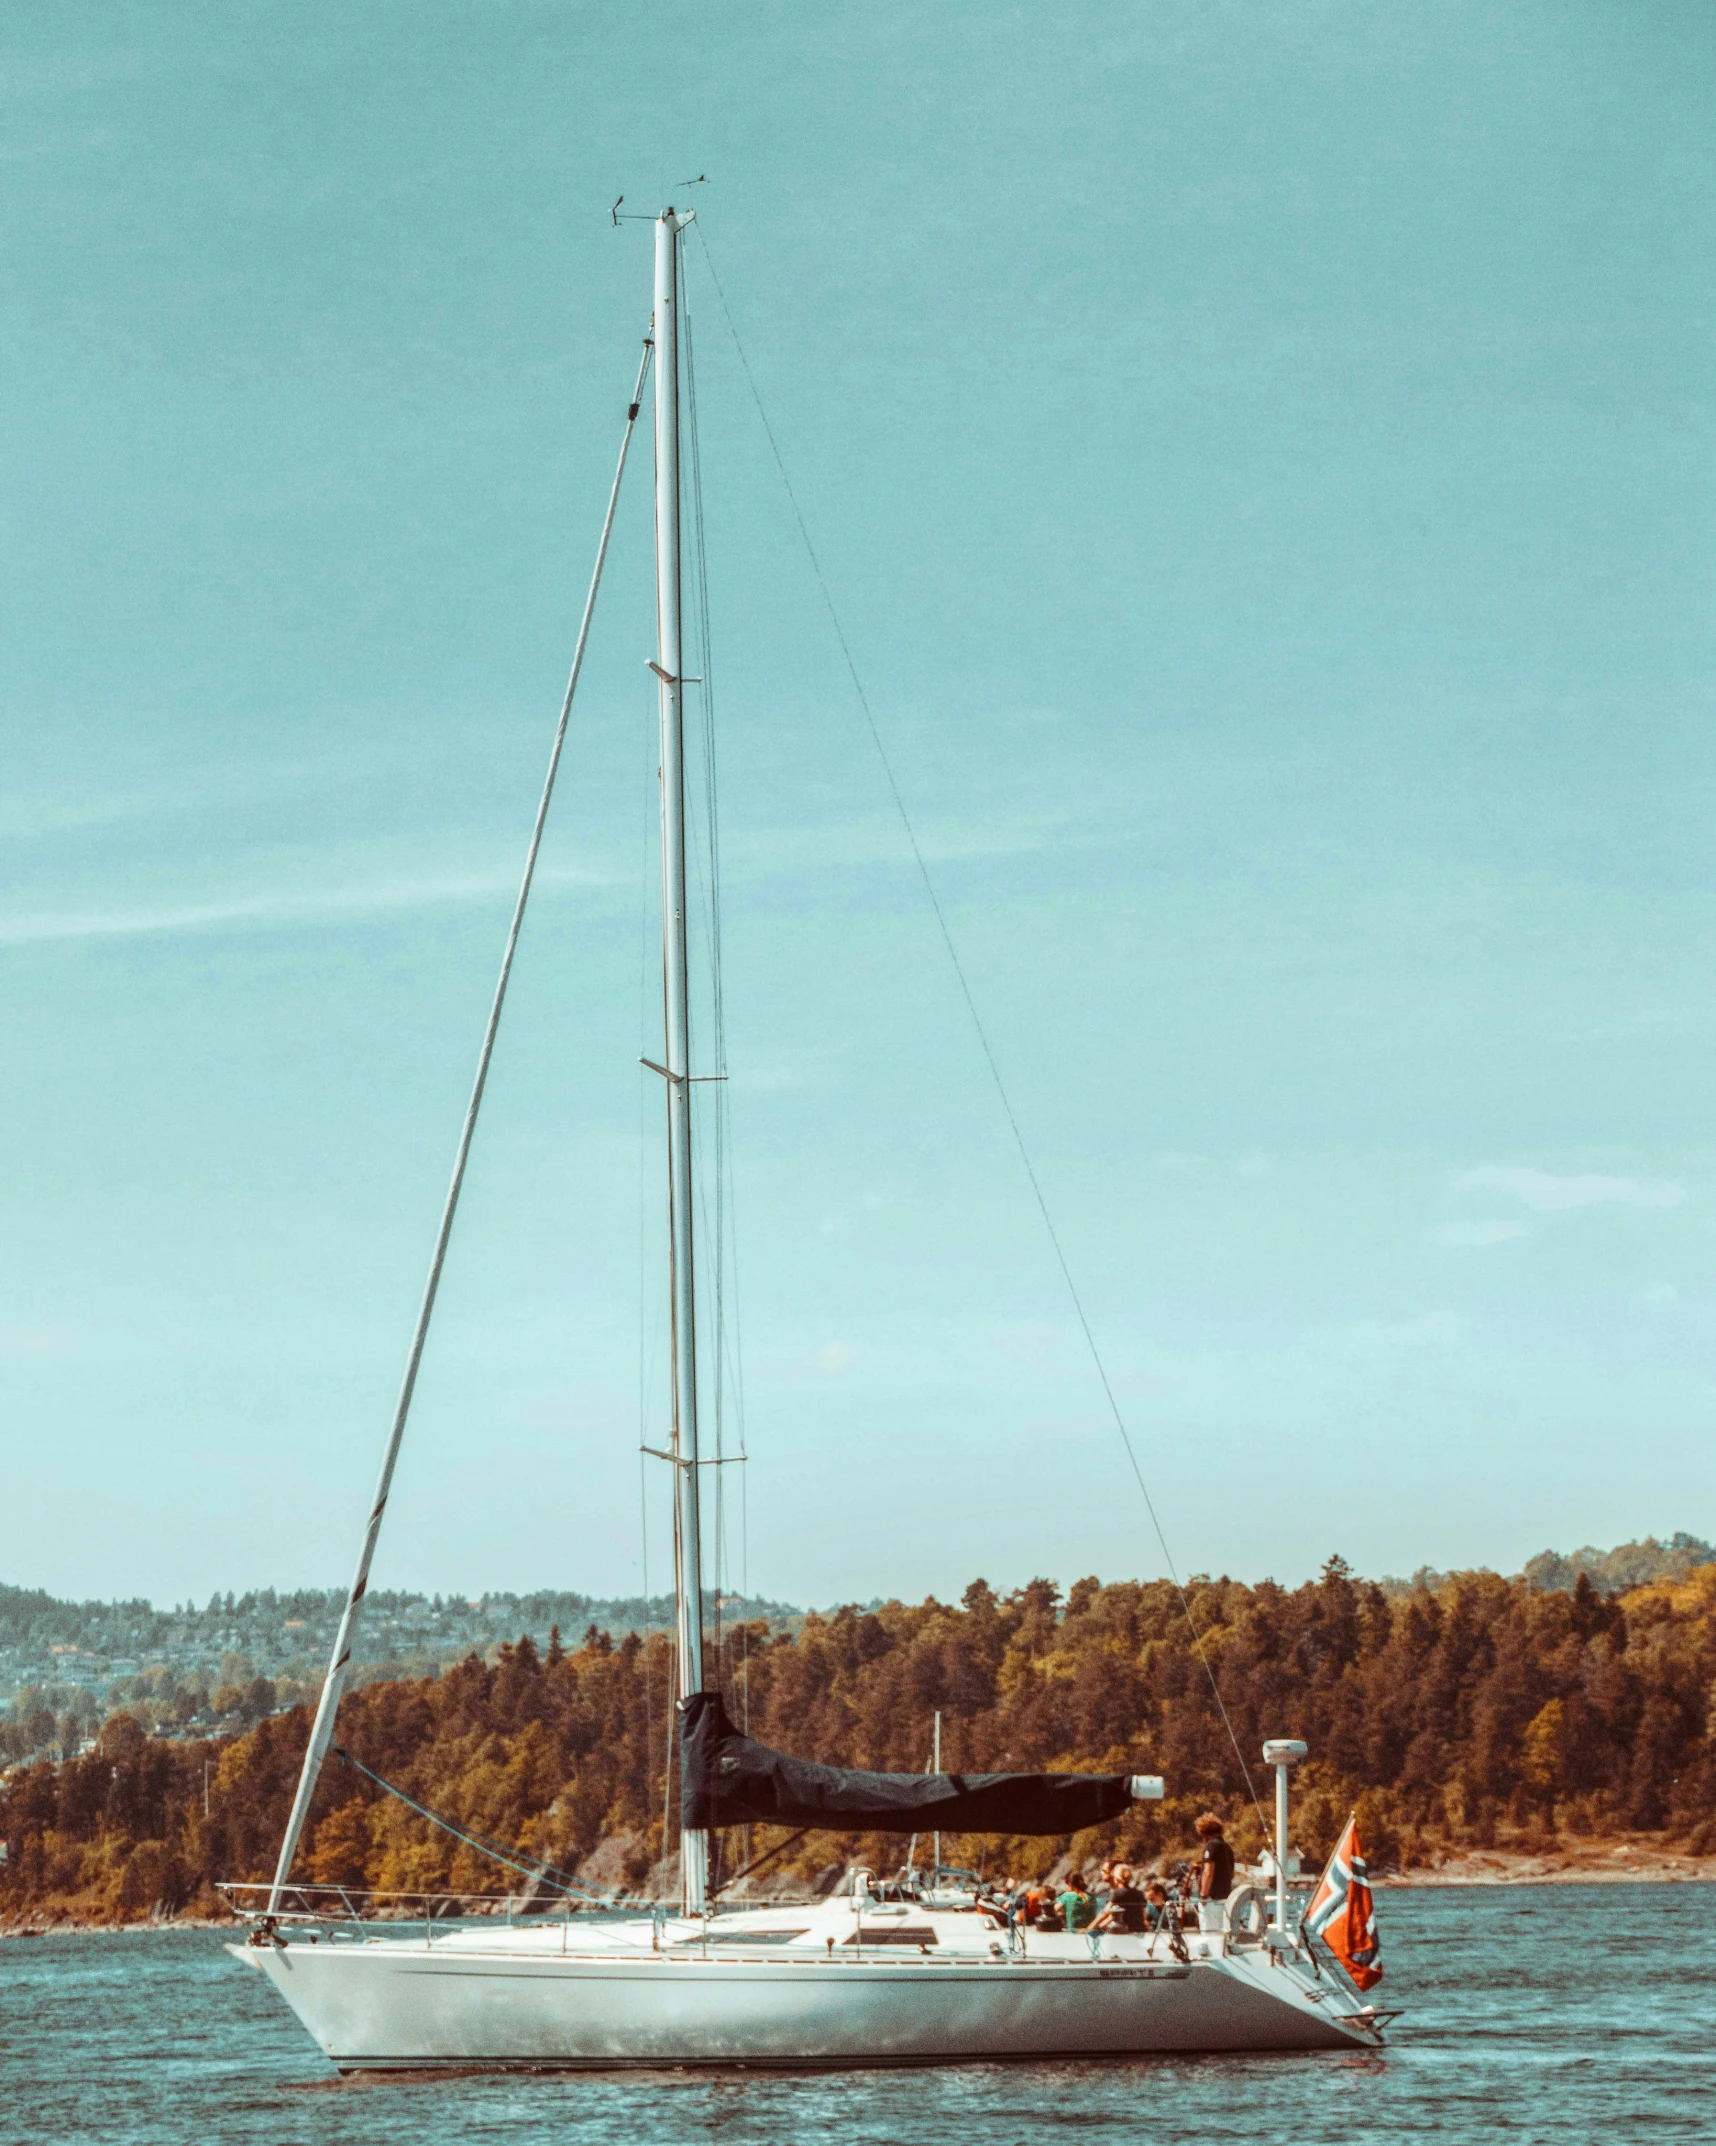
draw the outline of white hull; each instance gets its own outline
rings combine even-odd
[[[438,1937],[231,1947],[270,1979],[332,2062],[341,2069],[877,2066],[1156,2052],[1309,2050],[1376,2046],[1377,2033],[1350,1996],[1291,1957],[1275,1964],[1264,1946],[1232,1948],[1218,1941],[1205,1959],[1145,1958],[1146,1941],[1118,1941],[1097,1959],[1081,1941],[1076,1958],[960,1955],[846,1958],[781,1950],[774,1954],[553,1947],[548,1931]]]

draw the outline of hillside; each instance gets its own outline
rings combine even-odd
[[[342,1590],[253,1591],[160,1610],[145,1600],[79,1603],[0,1583],[0,1705],[16,1720],[45,1711],[69,1723],[71,1740],[82,1741],[114,1706],[134,1707],[152,1729],[178,1722],[214,1727],[213,1697],[222,1687],[245,1690],[259,1678],[291,1694],[323,1673],[345,1597]],[[664,1629],[673,1622],[672,1597],[599,1598],[573,1592],[491,1593],[478,1597],[371,1590],[357,1632],[355,1657],[360,1673],[418,1674],[528,1634],[544,1648],[554,1627],[573,1634],[594,1626],[615,1635]],[[799,1612],[768,1600],[734,1598],[723,1604],[723,1614],[787,1625]],[[0,1723],[0,1756],[10,1748]]]
[[[209,1703],[220,1688],[244,1690],[262,1678],[289,1699],[321,1678],[344,1599],[339,1589],[258,1590],[160,1609],[144,1599],[75,1602],[0,1582],[0,1707],[13,1724],[46,1711],[65,1723],[74,1748],[115,1707],[134,1709],[153,1731],[185,1724],[212,1729],[219,1719]],[[355,1641],[359,1677],[419,1675],[528,1634],[540,1652],[554,1627],[571,1636],[594,1626],[614,1638],[665,1630],[672,1624],[671,1596],[602,1598],[574,1592],[422,1593],[371,1589]],[[1652,1538],[1606,1550],[1544,1551],[1527,1563],[1522,1576],[1539,1588],[1571,1590],[1582,1573],[1605,1595],[1716,1561],[1716,1546],[1679,1532],[1664,1544]],[[764,1620],[773,1631],[789,1630],[804,1613],[790,1605],[757,1598],[728,1597],[721,1612],[729,1621]],[[1449,1576],[1423,1568],[1408,1580],[1384,1577],[1379,1584],[1390,1597],[1443,1586]],[[0,1722],[0,1757],[27,1755],[29,1749]]]
[[[1421,1866],[1455,1850],[1634,1834],[1716,1852],[1716,1761],[1708,1709],[1716,1678],[1716,1563],[1609,1598],[1582,1578],[1569,1593],[1476,1571],[1392,1598],[1335,1561],[1304,1587],[1194,1581],[1188,1603],[1238,1741],[1229,1743],[1180,1601],[1168,1583],[1079,1581],[1065,1595],[1043,1580],[1002,1598],[976,1580],[956,1608],[936,1601],[807,1616],[796,1631],[774,1633],[760,1620],[725,1630],[718,1674],[753,1734],[811,1757],[892,1770],[924,1766],[934,1710],[943,1711],[945,1763],[959,1770],[1054,1767],[1162,1771],[1170,1797],[1076,1842],[947,1841],[943,1848],[1019,1869],[1116,1843],[1146,1858],[1183,1852],[1197,1811],[1222,1809],[1246,1853],[1261,1839],[1244,1775],[1265,1734],[1303,1735],[1314,1754],[1300,1779],[1299,1845],[1320,1856],[1355,1803],[1379,1866]],[[572,1652],[522,1639],[440,1675],[371,1684],[351,1695],[341,1716],[341,1737],[364,1763],[488,1837],[604,1881],[638,1887],[659,1881],[672,1662],[666,1637],[594,1633]],[[212,1880],[267,1876],[307,1729],[307,1710],[295,1706],[228,1738],[167,1743],[121,1712],[85,1756],[15,1767],[0,1785],[0,1915],[62,1911],[91,1919],[213,1907]],[[410,1890],[503,1891],[503,1875],[335,1763],[319,1789],[303,1873],[328,1882]],[[899,1842],[824,1834],[805,1841],[792,1866],[804,1881],[855,1856],[891,1867]]]

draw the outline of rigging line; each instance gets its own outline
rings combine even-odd
[[[700,222],[695,229],[743,371],[891,795],[994,1086],[1012,1135],[1111,1415],[1144,1502],[1175,1591],[1254,1807],[1262,1818],[1262,1806],[1174,1560],[1043,1191],[1009,1097],[866,692],[736,326]]]
[[[715,1677],[717,1685],[720,1681],[719,1656],[721,1622],[720,1599],[722,1580],[721,1548],[722,1448],[717,1424],[714,1462],[716,1469],[713,1497],[715,1515],[714,1528],[713,1587],[713,1603],[711,1608],[716,1662]],[[698,1223],[698,1242],[712,1242],[715,1234],[709,1223],[709,1202],[706,1186],[700,1177],[695,1194]],[[715,1363],[715,1377],[719,1380],[719,1359],[717,1355]]]
[[[425,1806],[357,1759],[349,1750],[337,1744],[330,1746],[331,1754],[419,1816],[466,1845],[525,1876],[544,1880],[566,1895],[578,1897],[597,1905],[616,1906],[631,1905],[624,1896],[611,1894],[587,1886],[556,1867],[527,1856],[521,1851],[509,1851]]]
[[[682,351],[686,401],[686,432],[692,508],[692,580],[702,692],[700,723],[703,763],[708,907],[705,920],[711,994],[711,1025],[716,1075],[726,1071],[720,1059],[719,909],[715,817],[710,768],[713,689],[709,646],[705,541],[694,339],[682,252],[676,256],[682,328]],[[705,1268],[713,1283],[715,1332],[713,1409],[717,1460],[723,1456],[722,1322],[723,1220],[721,1198],[719,1097],[716,1101],[713,1263]],[[714,1488],[715,1518],[715,1645],[719,1678],[723,1484],[718,1472]]]
[[[749,1735],[749,1632],[751,1623],[748,1560],[748,1489],[744,1479],[749,1470],[742,1468],[740,1487],[741,1575],[741,1591],[746,1606],[741,1625],[741,1661],[740,1666],[741,1726],[744,1733]]]
[[[658,1870],[660,1878],[664,1882],[670,1830],[673,1764],[673,1749],[677,1712],[672,1698],[678,1681],[678,1629],[676,1621],[667,1651],[668,1680],[666,1704],[663,1822]]]
[[[643,1573],[645,1639],[650,1631],[648,1466],[647,1459],[649,1408],[653,1382],[649,1343],[656,1324],[649,1316],[650,1280],[650,1089],[640,1080],[638,1084],[638,1422],[641,1554]],[[648,1034],[650,953],[654,938],[651,893],[652,824],[655,808],[657,750],[649,746],[649,725],[640,732],[646,742],[642,793],[638,1021],[639,1058],[657,1046]],[[642,1672],[646,1719],[645,1782],[653,1774],[653,1695],[646,1652]],[[671,1689],[666,1703],[671,1711]]]
[[[740,1672],[742,1721],[749,1734],[749,1636],[748,1465],[748,1422],[744,1370],[744,1360],[736,1187],[733,1180],[732,1144],[729,1116],[724,1146],[727,1171],[726,1203],[731,1297],[729,1363],[738,1423],[739,1460],[740,1594],[748,1606],[741,1624],[741,1653]],[[716,1089],[718,1108],[724,1113],[731,1112],[730,1091],[724,1084]]]
[[[747,1863],[737,1872],[714,1889],[717,1894],[735,1886],[744,1878],[750,1875],[801,1841],[812,1828],[802,1827],[771,1849]]]
[[[696,595],[702,694],[701,708],[710,882],[712,962],[711,985],[715,1031],[718,1041],[716,1071],[724,1074],[724,993],[721,969],[721,904],[717,767],[715,748],[715,689],[713,676],[707,560],[693,320],[682,260],[680,266],[684,356],[695,544],[694,584]]]
[[[722,898],[715,693],[694,327],[683,254],[678,257],[693,531],[693,582],[700,660],[705,835],[708,875],[708,931],[713,1071],[723,1082],[728,1070],[725,1045]],[[730,1127],[729,1102],[720,1083],[713,1101],[714,1191],[714,1258],[711,1273],[714,1300],[713,1403],[716,1458],[724,1459],[727,1379],[727,1272],[732,1255]],[[714,1490],[715,1597],[713,1619],[717,1682],[720,1678],[724,1591],[728,1576],[726,1485],[718,1468]]]
[[[640,1533],[642,1572],[643,1612],[642,1619],[646,1641],[650,1619],[650,1602],[648,1578],[648,1538],[647,1461],[640,1442],[639,1464],[640,1514]],[[653,1698],[650,1685],[646,1652],[643,1659],[642,1678],[645,1713],[645,1757],[646,1779],[653,1767]]]
[[[354,1577],[334,1643],[277,1864],[268,1913],[278,1912],[279,1893],[288,1879],[332,1730],[349,1666],[359,1606],[364,1596],[429,1330],[499,1026],[587,644],[629,450],[653,348],[653,336],[646,336],[626,419],[568,679],[473,1082],[456,1149],[455,1160]]]
[[[665,1058],[665,1010],[657,1005],[658,1033],[650,1034],[652,958],[659,974],[662,931],[658,874],[654,869],[655,845],[659,838],[659,747],[652,735],[658,693],[652,684],[639,687],[649,717],[640,734],[644,741],[641,843],[638,1046],[640,1065],[647,1063],[653,1051]],[[659,1303],[659,1273],[653,1283],[651,1219],[659,1192],[650,1127],[654,1085],[638,1080],[639,1357],[639,1443],[646,1446],[656,1377],[663,1372],[658,1344],[663,1327],[671,1325],[671,1309]],[[652,1316],[652,1295],[660,1316]],[[665,1402],[665,1415],[671,1416],[671,1402]]]

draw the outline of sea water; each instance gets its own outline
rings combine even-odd
[[[1386,1973],[1375,1999],[1401,2009],[1382,2052],[980,2064],[929,2071],[802,2074],[676,2073],[339,2079],[261,1977],[227,1956],[218,1933],[170,1930],[0,1940],[0,2140],[152,2145],[453,2146],[490,2139],[511,2146],[641,2146],[703,2140],[814,2146],[1103,2146],[1133,2139],[1294,2146],[1412,2142],[1716,2140],[1716,1885],[1611,1885],[1384,1890],[1378,1901]]]

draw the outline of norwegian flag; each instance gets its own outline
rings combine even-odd
[[[1373,1902],[1355,1816],[1348,1823],[1306,1911],[1305,1926],[1326,1944],[1361,1991],[1370,1989],[1382,1976]]]

